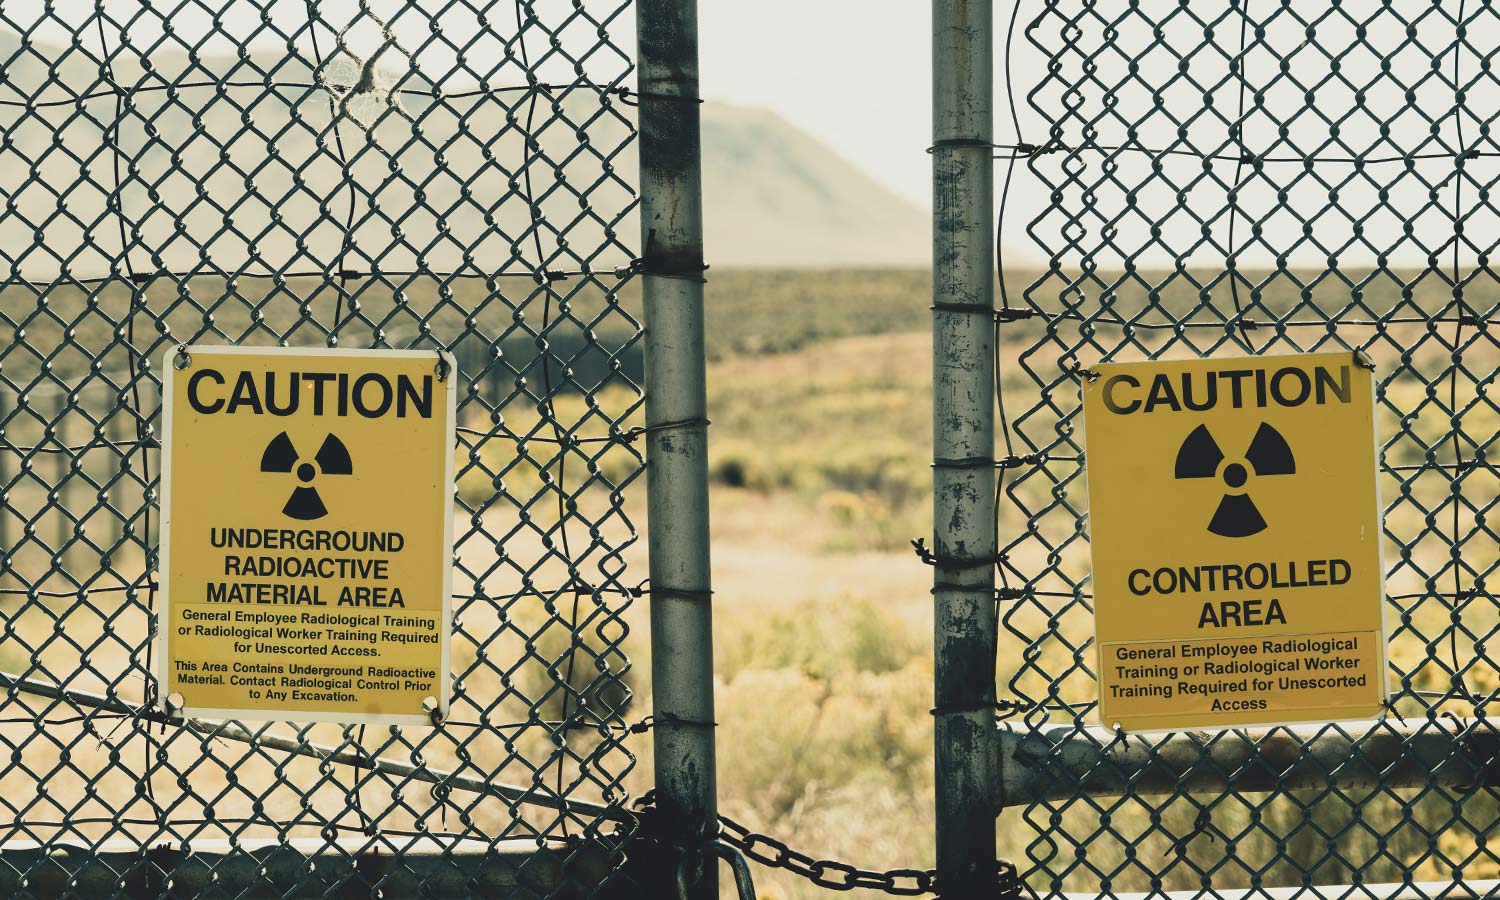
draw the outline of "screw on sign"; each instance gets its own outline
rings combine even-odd
[[[420,725],[446,713],[449,685],[455,379],[450,361],[433,352],[316,350],[191,347],[167,371],[164,435],[163,596],[159,610],[160,696],[180,696],[177,712],[192,716]]]
[[[1102,724],[1133,730],[1189,729],[1367,718],[1378,716],[1387,695],[1372,373],[1349,352],[1294,356],[1107,364],[1082,385]]]

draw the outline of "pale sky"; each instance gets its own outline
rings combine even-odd
[[[1425,264],[1429,256],[1451,256],[1456,207],[1469,223],[1460,255],[1471,260],[1492,242],[1500,217],[1480,191],[1500,181],[1500,150],[1489,126],[1500,113],[1500,95],[1487,75],[1489,44],[1467,42],[1454,54],[1458,4],[1410,0],[1362,5],[1360,17],[1310,14],[1327,8],[1315,2],[1295,3],[1302,16],[1271,0],[1244,0],[1256,27],[1247,30],[1236,5],[1210,0],[1110,0],[1094,15],[1080,15],[1089,3],[1018,0],[995,6],[995,141],[1015,141],[1004,94],[1006,16],[1020,9],[1010,63],[1023,139],[1045,144],[1048,130],[1032,101],[1061,118],[1067,143],[1091,129],[1097,145],[1130,144],[1145,152],[1043,156],[1016,164],[1005,225],[1005,245],[1018,261],[1046,259],[1045,245],[1066,256],[1095,251],[1107,263],[1116,250],[1146,264],[1169,265],[1182,255],[1208,262],[1233,252],[1243,265],[1271,265],[1279,256],[1301,265]],[[701,74],[705,97],[772,109],[925,210],[930,208],[931,4],[925,0],[700,0]],[[1033,36],[1055,53],[1056,76],[1025,33],[1028,22],[1041,18]],[[1233,138],[1239,106],[1247,112],[1240,146]],[[1453,67],[1468,94],[1457,101]],[[1487,22],[1472,10],[1471,35]],[[1241,146],[1260,163],[1239,164]],[[1061,187],[1061,201],[1053,203],[1049,181]],[[1464,149],[1483,151],[1477,158],[1461,160]],[[1226,212],[1239,207],[1237,232]],[[1006,169],[996,160],[997,191]],[[1303,155],[1321,159],[1304,171]]]
[[[1455,25],[1446,7],[1408,22],[1402,11],[1434,5],[1410,0],[1374,10],[1358,38],[1348,16],[1319,18],[1310,39],[1305,21],[1264,0],[1252,10],[1262,34],[1249,42],[1243,63],[1259,102],[1248,109],[1243,146],[1262,166],[1239,167],[1232,123],[1245,99],[1232,72],[1240,27],[1235,5],[1204,0],[1118,0],[1138,13],[1108,25],[1104,16],[1069,18],[1040,0],[1018,0],[1021,24],[1043,17],[1035,37],[1053,48],[1058,75],[1049,78],[1040,53],[1018,32],[1013,63],[1024,138],[1042,144],[1047,136],[1027,94],[1064,123],[1064,141],[1132,145],[1126,153],[1045,156],[1016,167],[1005,244],[1027,257],[1052,250],[1127,254],[1138,262],[1170,263],[1181,254],[1265,264],[1283,253],[1304,264],[1374,259],[1418,263],[1452,245],[1452,206],[1475,207],[1475,191],[1453,198],[1457,170],[1474,186],[1500,181],[1500,151],[1484,127],[1500,116],[1500,94],[1484,89],[1479,47],[1465,45],[1461,82],[1478,84],[1458,105],[1450,73]],[[705,98],[774,111],[921,208],[930,208],[931,12],[929,0],[699,0],[702,90]],[[466,54],[474,77],[521,83],[520,62],[489,72],[504,55],[516,7],[508,0],[418,0],[319,0],[325,55],[337,32],[353,53],[366,56],[388,39],[381,65],[406,60],[441,79]],[[170,7],[139,0],[102,0],[110,39],[150,48],[168,26],[184,40],[218,29],[204,51],[284,47],[289,33],[305,43],[306,0],[236,0],[216,19],[195,4]],[[605,21],[617,47],[634,54],[634,12],[617,0],[532,0],[530,6],[574,54],[592,45],[592,25],[576,16],[577,7]],[[95,4],[5,0],[4,17],[40,41],[95,45]],[[549,51],[546,32],[532,27],[525,42],[545,81],[571,78],[571,60]],[[997,21],[995,140],[1013,141],[1003,93],[1005,20]],[[588,72],[604,81],[624,77],[631,60],[621,54],[591,54]],[[1243,227],[1231,242],[1225,213],[1236,180]],[[1299,153],[1330,158],[1304,174]],[[1500,224],[1493,216],[1472,220],[1471,235]],[[1393,155],[1395,165],[1338,162]],[[1415,169],[1399,163],[1404,154],[1422,154]],[[1060,202],[1050,202],[1048,180],[1061,187]],[[1462,110],[1469,132],[1462,136],[1455,110]],[[1192,156],[1201,151],[1224,157],[1209,162]],[[1465,162],[1463,150],[1486,151]],[[999,3],[1001,17],[1017,7]]]
[[[700,3],[700,76],[705,97],[741,105],[772,109],[920,207],[930,209],[930,162],[925,150],[930,143],[931,119],[930,58],[931,11],[926,0],[705,0]]]
[[[899,193],[926,209],[930,204],[929,165],[925,150],[930,130],[930,4],[919,0],[700,0],[701,76],[705,97],[744,106],[772,109]],[[305,0],[237,0],[228,4],[218,26],[202,8],[192,3],[170,13],[174,32],[193,43],[217,27],[230,33],[209,41],[208,50],[232,53],[238,41],[267,49],[285,41],[265,24],[297,34],[306,16]],[[405,0],[320,0],[320,15],[335,27],[348,23],[345,39],[357,52],[377,45],[383,25],[409,50],[427,43],[418,63],[431,74],[453,65],[452,49],[430,41],[430,18],[402,9]],[[49,13],[43,0],[7,0],[3,15],[14,24],[31,29],[36,39],[63,46],[80,38],[91,51],[97,49],[93,3],[56,4]],[[135,46],[149,46],[161,38],[167,6],[138,0],[102,0],[108,19],[124,27]],[[477,18],[460,2],[421,0],[418,7],[441,11],[438,21],[457,44],[482,29]],[[609,21],[610,36],[622,47],[634,53],[634,9]],[[539,16],[550,24],[567,20],[572,0],[533,0]],[[509,2],[473,0],[474,7],[488,8],[493,28],[509,37]],[[483,40],[470,49],[481,72],[501,54],[497,45]],[[610,17],[622,0],[584,0],[584,9],[601,19]],[[593,35],[575,28],[566,35],[565,45],[576,54]],[[613,68],[619,58],[605,54],[595,58],[600,69]],[[546,52],[544,42],[528,41],[535,56]],[[332,32],[324,32],[323,53],[331,50]],[[105,25],[111,44],[121,29]]]

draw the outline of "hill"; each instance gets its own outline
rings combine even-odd
[[[831,148],[821,144],[772,112],[706,103],[702,120],[706,251],[716,265],[750,268],[822,268],[852,266],[926,266],[930,261],[930,231],[926,214],[858,170]]]
[[[376,64],[337,54],[315,72],[304,60],[249,51],[238,58],[122,48],[111,60],[112,78],[128,95],[118,102],[92,57],[78,48],[52,48],[0,33],[0,122],[8,141],[0,151],[0,191],[11,201],[0,217],[0,242],[25,278],[50,279],[60,271],[91,278],[109,271],[122,246],[108,197],[119,177],[133,269],[211,272],[242,269],[317,272],[335,269],[525,271],[540,257],[549,270],[611,269],[629,261],[638,228],[632,209],[637,155],[629,133],[635,107],[588,87],[556,87],[531,98],[511,85],[480,86],[453,78],[436,87],[417,71],[387,68],[397,54],[382,54]],[[706,251],[715,266],[745,268],[924,265],[930,253],[924,214],[773,113],[708,103],[703,108]]]

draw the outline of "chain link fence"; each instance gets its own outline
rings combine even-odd
[[[641,476],[642,336],[633,249],[636,153],[631,91],[634,12],[628,0],[508,0],[421,4],[381,0],[6,5],[0,11],[0,616],[0,892],[8,896],[156,896],[170,890],[239,897],[248,884],[272,884],[280,896],[588,895],[618,867],[631,824],[623,781],[636,765],[627,720],[640,719],[627,643],[644,576],[624,498]],[[452,715],[432,728],[168,722],[151,712],[162,359],[178,343],[450,349],[460,363]],[[190,868],[173,861],[189,845],[197,853]]]
[[[1495,249],[1500,148],[1493,133],[1500,102],[1491,43],[1500,10],[1481,0],[1360,4],[1234,0],[1221,4],[1047,0],[1013,6],[1006,51],[1014,142],[997,151],[1011,197],[1040,190],[1048,200],[1026,216],[1026,232],[1045,257],[1042,274],[1006,284],[1023,267],[1003,259],[1000,340],[1003,440],[1001,640],[1001,689],[1009,801],[1025,835],[1014,847],[1025,880],[1037,893],[1257,895],[1270,888],[1353,884],[1353,896],[1384,896],[1376,884],[1419,885],[1423,897],[1468,892],[1500,872],[1500,859],[1490,838],[1500,816],[1491,785],[1497,735],[1489,717],[1500,675],[1491,647],[1500,622],[1492,586],[1497,560],[1495,440],[1500,417],[1493,390],[1497,372]],[[1078,369],[1099,362],[1331,350],[1359,350],[1375,363],[1393,706],[1385,721],[1250,732],[1127,737],[1098,728]]]

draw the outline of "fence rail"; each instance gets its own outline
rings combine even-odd
[[[0,868],[0,891],[14,897],[205,896],[271,892],[290,900],[378,894],[394,897],[548,896],[569,881],[603,881],[610,876],[611,863],[605,855],[593,860],[565,849],[539,849],[529,840],[502,841],[498,846],[478,839],[471,843],[434,836],[394,840],[374,852],[365,838],[314,838],[201,841],[189,849],[159,848],[143,851],[131,841],[79,844],[52,841],[45,844],[12,843],[4,849],[5,866]]]
[[[1269,730],[1174,734],[1164,737],[1123,735],[1098,727],[1080,730],[1068,725],[1036,730],[1003,726],[1000,731],[1000,775],[1006,798],[1011,805],[1067,801],[1080,792],[1097,797],[1193,795],[1197,797],[1299,791],[1396,789],[1434,787],[1472,792],[1496,784],[1500,774],[1500,734],[1485,720],[1456,718],[1418,725],[1385,721],[1334,726],[1298,726]]]

